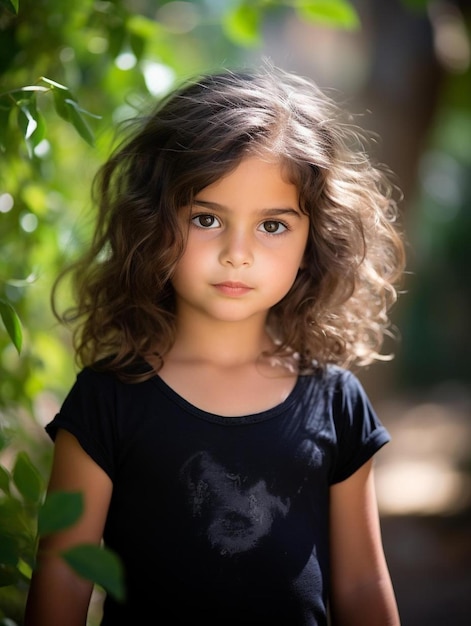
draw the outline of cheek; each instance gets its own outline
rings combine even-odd
[[[208,251],[200,247],[195,247],[188,244],[183,255],[178,262],[175,269],[172,280],[173,284],[185,282],[189,283],[199,272],[203,272],[210,262]]]
[[[171,281],[174,287],[178,286],[178,285],[187,280],[188,270],[190,265],[189,261],[189,257],[187,254],[187,250],[179,260],[176,265],[172,276]]]
[[[295,275],[303,264],[305,258],[306,242],[307,238],[301,237],[298,240],[294,241],[288,246],[284,246],[275,252],[272,256],[271,264],[274,271],[280,272],[281,274],[294,273]]]
[[[282,257],[273,261],[269,265],[269,275],[266,276],[266,280],[279,295],[283,296],[290,290],[294,283],[300,269],[300,262],[298,257],[285,258]]]

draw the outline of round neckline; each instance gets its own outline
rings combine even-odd
[[[278,404],[270,408],[255,413],[237,416],[225,416],[216,414],[205,410],[193,404],[182,396],[177,392],[156,373],[151,379],[161,390],[168,398],[180,406],[187,412],[207,421],[234,425],[261,422],[272,418],[278,415],[287,409],[296,399],[301,382],[302,376],[298,375],[294,385],[286,398]]]

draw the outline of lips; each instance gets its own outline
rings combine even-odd
[[[221,283],[214,284],[214,287],[220,292],[226,295],[230,295],[235,296],[243,295],[250,292],[253,288],[243,283],[239,282],[226,281]]]

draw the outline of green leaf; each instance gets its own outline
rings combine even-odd
[[[65,86],[45,77],[41,77],[43,81],[50,85],[53,95],[55,109],[59,116],[68,122],[72,124],[82,138],[90,145],[94,146],[94,135],[83,116],[83,114],[99,119],[100,117],[89,112],[80,107],[76,100],[72,95],[69,89]]]
[[[20,355],[22,345],[22,329],[20,320],[13,307],[7,302],[3,300],[0,300],[0,315],[10,338]]]
[[[112,58],[116,58],[122,50],[126,42],[127,38],[127,31],[125,25],[116,21],[117,22],[110,23],[108,31],[108,51]]]
[[[30,581],[32,576],[33,571],[32,568],[29,563],[27,563],[24,559],[20,558],[18,561],[17,566],[18,571],[28,580]]]
[[[33,96],[19,104],[19,125],[27,145],[29,157],[32,157],[34,148],[37,146],[44,137],[45,133],[45,125],[44,120],[37,108],[36,98]]]
[[[20,493],[26,500],[35,504],[39,502],[43,491],[43,484],[39,473],[35,466],[33,465],[26,452],[20,452],[17,456],[12,472],[13,480]]]
[[[52,91],[55,109],[57,113],[60,117],[66,121],[70,122],[69,108],[66,103],[66,100],[71,99],[71,93],[66,89],[59,88],[61,89],[52,89]]]
[[[19,2],[19,0],[0,0],[0,7],[2,7],[7,10],[14,13],[14,14],[18,14]]]
[[[45,124],[44,119],[37,107],[36,98],[31,102],[30,111],[32,116],[36,123],[36,128],[32,134],[31,138],[33,146],[35,147],[44,139],[45,133]]]
[[[63,101],[68,106],[69,120],[75,128],[79,134],[89,145],[94,146],[94,137],[93,133],[81,113],[87,114],[87,112],[80,108],[77,102],[69,98],[68,98]]]
[[[21,104],[18,117],[18,124],[22,133],[24,137],[30,159],[33,155],[33,148],[32,144],[31,137],[37,127],[37,122],[33,117],[29,108],[26,104]]]
[[[2,466],[0,466],[0,490],[2,490],[5,494],[9,494],[10,492],[10,475],[8,471]]]
[[[42,75],[41,80],[49,86],[52,91],[55,109],[59,116],[65,120],[70,122],[69,109],[67,106],[65,101],[68,99],[75,100],[69,89],[64,85]]]
[[[55,81],[44,76],[43,77],[42,75],[41,80],[51,87],[55,89],[57,89],[70,93],[69,89],[65,86]]]
[[[261,39],[260,34],[260,10],[248,4],[241,4],[232,11],[230,11],[224,15],[222,23],[224,31],[228,38],[240,45],[248,47],[253,47],[259,44]]]
[[[12,497],[9,497],[0,502],[0,537],[7,536],[15,537],[17,540],[24,539],[28,534],[29,530],[28,526],[29,522],[25,514],[25,509],[24,504],[17,499]]]
[[[0,565],[0,587],[4,587],[13,585],[17,583],[20,578],[19,572],[16,567],[12,566],[6,566]]]
[[[83,512],[83,496],[81,492],[66,492],[56,491],[48,494],[45,501],[38,514],[38,531],[39,535],[46,535],[70,527],[79,519]]]
[[[93,544],[84,544],[68,549],[60,554],[68,564],[81,576],[103,587],[109,594],[113,596],[119,601],[123,601],[125,597],[124,578],[124,570],[121,562],[118,556],[111,551]]]
[[[30,86],[26,86],[9,92],[9,96],[15,101],[18,107],[25,103],[28,104],[31,99],[35,97],[35,89]]]
[[[358,30],[360,27],[360,20],[357,13],[351,3],[346,0],[295,0],[294,6],[300,18],[333,27],[349,30]]]
[[[145,49],[146,42],[143,38],[133,33],[129,33],[129,41],[130,47],[134,55],[135,55],[136,59],[141,60],[143,56]]]
[[[6,565],[16,567],[18,560],[19,548],[17,539],[13,536],[2,533],[0,537],[0,565]]]

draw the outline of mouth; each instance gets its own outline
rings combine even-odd
[[[227,282],[218,283],[213,285],[217,290],[226,295],[232,295],[234,296],[243,295],[251,291],[253,288],[243,283],[239,282],[225,281]]]

